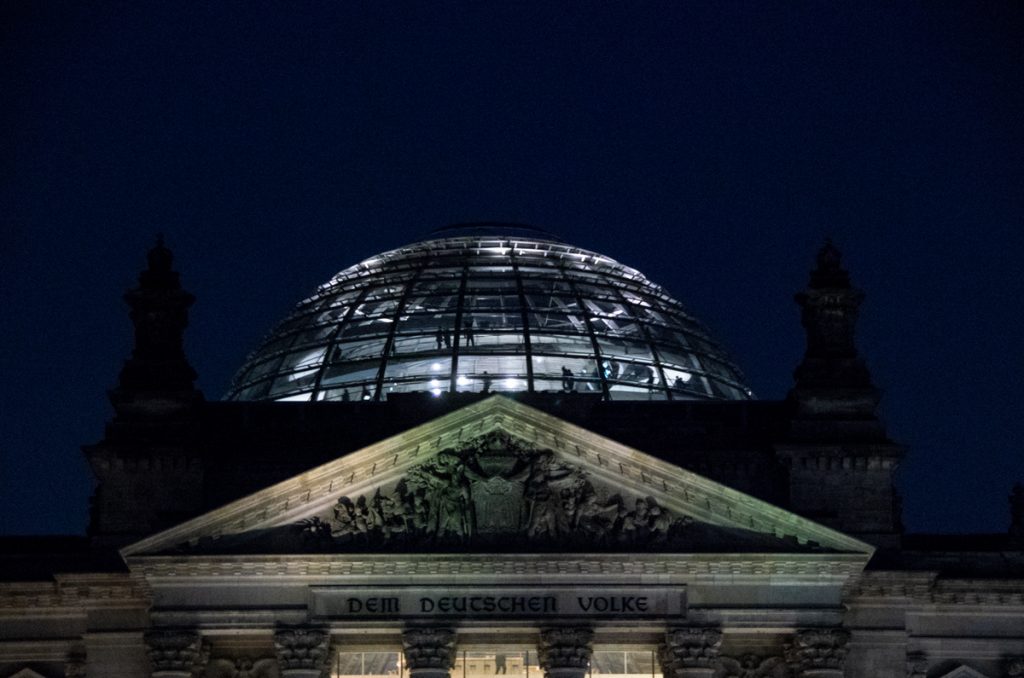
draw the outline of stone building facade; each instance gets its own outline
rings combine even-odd
[[[905,450],[889,439],[875,412],[880,397],[853,339],[861,293],[853,287],[831,244],[821,250],[807,289],[797,295],[808,344],[792,392],[782,401],[753,400],[730,368],[715,369],[714,343],[672,335],[697,356],[686,370],[655,334],[669,326],[640,316],[661,293],[605,257],[548,242],[502,236],[446,238],[430,245],[430,256],[509,256],[523,327],[499,332],[471,294],[475,274],[463,272],[450,340],[442,324],[428,331],[385,328],[380,340],[381,368],[330,389],[358,312],[323,302],[340,328],[319,349],[319,367],[308,362],[283,377],[255,377],[263,360],[282,366],[288,359],[251,357],[235,394],[264,387],[267,397],[211,402],[197,392],[182,341],[193,296],[182,290],[168,250],[158,243],[136,288],[128,293],[136,344],[111,395],[115,413],[101,442],[83,448],[99,482],[87,539],[7,539],[0,562],[0,677],[60,676],[258,678],[482,678],[488,676],[567,678],[999,677],[1024,675],[1024,499],[1019,488],[1011,499],[1014,520],[1007,534],[942,537],[903,534],[892,477]],[[548,280],[538,258],[556,256],[563,286],[593,317],[577,325],[594,347],[588,366],[545,381],[543,360],[570,361],[542,349],[568,333],[531,325],[535,303],[524,270]],[[625,315],[598,303],[603,288],[595,270],[613,281],[652,357],[610,356]],[[414,265],[393,305],[395,325],[417,316],[414,286],[430,280],[431,262]],[[462,370],[466,365],[505,366],[496,356],[523,336],[531,362],[522,374]],[[398,377],[384,363],[412,365],[402,351],[448,370],[445,392],[410,368]],[[305,401],[272,394],[278,383],[310,384]],[[352,292],[344,275],[338,292],[367,303],[373,291]],[[415,246],[386,262],[420,261]]]

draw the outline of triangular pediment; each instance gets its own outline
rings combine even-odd
[[[464,550],[618,550],[770,553],[827,551],[871,556],[872,547],[858,540],[503,396],[494,396],[347,455],[122,549],[125,556],[166,553],[276,553],[297,551]]]
[[[29,668],[25,668],[11,675],[9,678],[46,678],[43,675]]]

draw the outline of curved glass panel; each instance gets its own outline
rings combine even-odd
[[[342,271],[305,300],[254,351],[239,370],[225,400],[385,400],[390,394],[413,392],[562,392],[597,393],[610,400],[747,399],[753,397],[736,366],[701,324],[681,304],[637,271],[598,254],[555,241],[529,237],[471,236],[429,240],[378,255]]]

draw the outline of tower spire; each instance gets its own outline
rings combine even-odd
[[[178,273],[173,270],[173,253],[166,247],[162,234],[158,234],[156,244],[147,253],[147,268],[140,273],[138,285],[123,296],[130,308],[130,317],[134,326],[134,344],[132,352],[121,371],[117,385],[109,394],[119,416],[144,414],[153,415],[169,414],[189,405],[199,396],[194,384],[196,374],[185,356],[183,340],[188,321],[188,310],[195,300],[193,295],[182,289]]]
[[[802,323],[806,333],[807,343],[804,357],[794,374],[796,384],[790,395],[797,403],[801,414],[813,416],[857,415],[872,416],[880,397],[864,361],[859,355],[855,340],[856,325],[864,293],[851,285],[849,273],[842,267],[840,251],[827,239],[816,258],[816,268],[811,271],[808,287],[794,296],[802,311]]]

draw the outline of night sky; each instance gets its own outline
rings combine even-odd
[[[208,400],[220,398],[247,353],[291,307],[340,269],[453,222],[492,220],[527,222],[639,269],[684,302],[729,349],[759,398],[784,398],[805,341],[792,295],[804,286],[817,248],[831,235],[857,285],[866,291],[858,342],[885,397],[881,410],[892,437],[910,448],[899,479],[910,531],[1004,531],[1008,524],[1007,496],[1013,481],[1024,481],[1022,262],[1024,249],[1024,5],[1017,3],[494,2],[70,3],[27,1],[0,5],[0,498],[0,533],[81,533],[93,482],[78,447],[98,441],[112,412],[105,396],[130,349],[131,327],[120,295],[133,284],[158,231],[165,234],[186,288],[196,295],[186,347]]]

